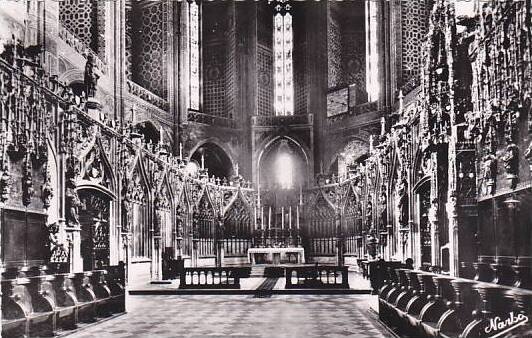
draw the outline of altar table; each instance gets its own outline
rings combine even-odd
[[[275,264],[280,264],[281,260],[286,260],[286,257],[293,254],[296,258],[296,262],[293,263],[301,264],[305,264],[304,252],[304,248],[298,247],[281,247],[277,248],[273,247],[269,247],[265,248],[252,248],[248,249],[248,257],[249,261],[252,265],[256,263],[256,255],[259,254],[263,255],[266,254],[267,256],[267,260]]]

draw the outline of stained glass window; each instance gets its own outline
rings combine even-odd
[[[200,106],[200,61],[199,38],[199,5],[193,0],[189,5],[189,49],[190,57],[189,80],[190,91],[189,96],[190,100],[189,105],[190,109],[199,110]]]
[[[293,115],[294,107],[293,70],[292,54],[293,48],[292,15],[288,11],[291,7],[287,4],[284,6],[276,6],[277,12],[274,17],[274,85],[274,104],[275,114],[279,116],[288,115]],[[283,13],[280,12],[282,8]]]
[[[366,90],[368,94],[368,100],[371,102],[378,99],[380,90],[379,85],[378,62],[377,24],[377,3],[371,0],[366,2],[366,18],[367,22],[366,39]]]

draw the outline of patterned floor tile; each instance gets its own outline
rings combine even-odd
[[[162,338],[169,337],[287,337],[293,338],[302,337],[355,337],[368,338],[389,336],[367,313],[369,295],[275,295],[270,298],[255,298],[251,296],[224,295],[202,296],[160,295],[162,296],[129,296],[127,314],[74,333],[70,337],[75,338],[98,337],[123,338],[152,337]]]

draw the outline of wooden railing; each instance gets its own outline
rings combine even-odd
[[[330,266],[300,266],[298,267],[286,267],[285,275],[286,279],[285,288],[289,289],[300,288],[349,288],[348,277],[348,267]]]
[[[197,267],[195,268],[185,268],[183,272],[180,276],[180,289],[240,289],[240,280],[242,273],[242,269],[236,268]]]
[[[513,328],[511,334],[516,337],[523,337],[530,333],[530,323],[520,323],[532,313],[532,291],[513,287],[461,278],[455,278],[444,275],[422,271],[399,268],[390,270],[388,278],[379,292],[379,318],[401,336],[424,337],[489,337],[503,331],[496,322],[512,323]],[[506,329],[511,325],[505,325]]]
[[[3,273],[1,282],[2,290],[2,337],[32,337],[53,336],[60,330],[74,330],[80,322],[93,322],[105,317],[125,311],[124,274],[124,264],[118,266],[110,267],[109,272],[105,270],[99,270],[76,273],[51,273],[45,268],[23,272],[12,270]]]

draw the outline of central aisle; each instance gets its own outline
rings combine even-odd
[[[86,338],[99,337],[133,338],[141,337],[263,337],[391,337],[380,324],[376,323],[368,312],[369,298],[376,296],[362,295],[275,295],[270,298],[254,298],[253,296],[221,295],[202,296],[198,295],[177,295],[161,296],[128,296],[128,314],[82,330],[68,337]]]

